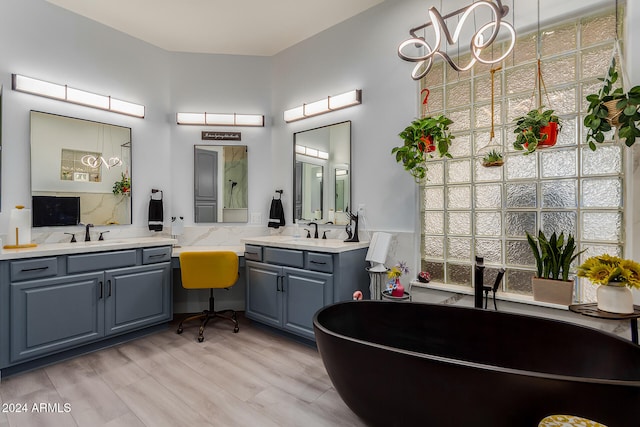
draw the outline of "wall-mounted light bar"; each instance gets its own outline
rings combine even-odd
[[[328,96],[327,98],[300,106],[284,111],[284,120],[288,123],[299,120],[352,106],[361,104],[362,91],[360,89],[333,96]]]
[[[296,153],[299,154],[317,158],[325,160],[329,159],[329,153],[324,151],[296,144],[295,149]]]
[[[12,86],[13,90],[45,97],[68,102],[99,109],[141,118],[145,118],[145,106],[117,99],[110,96],[101,95],[74,88],[68,86],[49,82],[16,74],[12,74]]]
[[[230,114],[200,113],[179,113],[176,114],[177,125],[195,125],[218,126],[236,126],[259,127],[264,127],[264,115],[248,114],[238,114],[234,113]]]

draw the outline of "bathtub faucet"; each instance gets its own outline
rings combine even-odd
[[[484,257],[475,256],[476,262],[474,272],[474,308],[483,308],[483,303],[484,269]]]

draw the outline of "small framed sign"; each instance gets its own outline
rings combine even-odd
[[[202,131],[202,140],[220,140],[237,141],[241,141],[241,132],[226,132],[206,131]]]

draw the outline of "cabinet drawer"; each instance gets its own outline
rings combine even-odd
[[[245,245],[245,249],[244,256],[245,260],[248,260],[261,262],[262,260],[262,249],[264,249],[260,246],[250,245]]]
[[[153,248],[147,248],[143,249],[142,264],[151,264],[170,261],[172,251],[171,247],[155,247]]]
[[[93,271],[132,266],[136,265],[136,249],[111,252],[74,255],[67,256],[67,271],[69,274],[89,271]]]
[[[58,273],[58,263],[56,257],[51,257],[49,258],[43,258],[20,261],[15,261],[11,262],[11,281],[17,281],[56,276]]]
[[[307,257],[305,268],[309,270],[329,273],[333,273],[333,257],[331,254],[321,253],[308,252]]]
[[[304,260],[303,251],[268,247],[264,247],[263,250],[263,260],[268,263],[296,267],[303,268],[304,264]]]

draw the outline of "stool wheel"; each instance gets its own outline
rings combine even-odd
[[[183,328],[181,327],[179,327],[176,332],[178,334],[182,334],[183,330]]]
[[[203,336],[199,336],[198,338],[198,342],[202,343],[204,341],[204,337]]]
[[[233,331],[234,333],[238,333],[239,329],[239,328],[240,327],[236,326]]]

